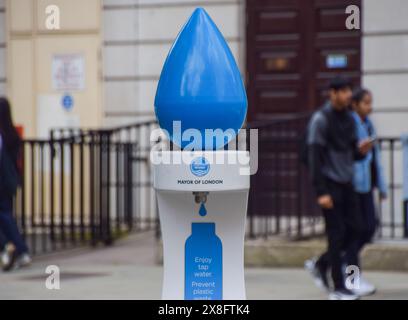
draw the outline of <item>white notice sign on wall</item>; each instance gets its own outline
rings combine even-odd
[[[73,91],[84,90],[85,84],[85,65],[84,58],[82,54],[54,54],[52,61],[52,81],[53,89],[61,91]]]

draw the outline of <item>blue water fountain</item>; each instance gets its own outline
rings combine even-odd
[[[247,99],[241,75],[233,56],[221,33],[204,9],[197,8],[182,29],[171,48],[163,67],[157,89],[155,101],[155,113],[160,126],[180,149],[153,151],[152,156],[154,180],[162,232],[164,272],[162,298],[167,299],[189,299],[194,300],[211,299],[245,299],[243,255],[246,213],[250,176],[242,174],[242,170],[248,163],[243,164],[238,161],[229,164],[229,159],[249,159],[248,151],[224,150],[225,145],[235,137],[244,123],[247,111]],[[161,160],[182,158],[181,162],[166,162]]]

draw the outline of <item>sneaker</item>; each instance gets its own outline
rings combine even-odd
[[[7,272],[13,269],[18,255],[17,254],[16,250],[13,250],[8,252],[9,256],[8,263],[4,264],[3,263],[2,269],[3,267],[3,271]]]
[[[375,286],[360,276],[359,286],[356,288],[350,288],[351,291],[355,294],[361,297],[366,296],[368,296],[373,294],[377,291],[376,290]]]
[[[310,273],[316,286],[326,292],[329,291],[329,284],[327,276],[327,272],[318,267],[316,263],[316,259],[309,259],[311,260],[306,260],[304,264],[305,269]]]
[[[337,289],[329,293],[329,300],[358,300],[359,298],[360,297],[352,292],[352,291],[345,288],[341,289]]]
[[[22,268],[27,266],[31,264],[32,260],[28,253],[23,253],[17,257],[15,265],[16,265],[16,268]]]
[[[10,262],[11,257],[9,252],[6,250],[5,250],[1,253],[0,258],[0,262],[2,266],[5,266],[9,264]]]

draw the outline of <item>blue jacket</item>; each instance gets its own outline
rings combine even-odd
[[[382,194],[387,194],[387,187],[381,162],[381,158],[380,149],[378,143],[375,143],[373,150],[371,150],[363,160],[356,161],[354,164],[354,174],[353,181],[354,187],[356,192],[361,193],[366,193],[370,191],[372,182],[371,171],[371,165],[374,158],[375,163],[376,176],[377,176],[375,188],[376,186]],[[356,124],[357,136],[359,141],[369,138],[370,136],[368,129],[369,127],[372,135],[376,136],[374,127],[372,121],[367,117],[364,121],[357,113],[353,112],[352,114]],[[375,158],[373,155],[373,151],[375,152]]]

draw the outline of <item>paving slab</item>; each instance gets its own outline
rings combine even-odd
[[[132,235],[116,242],[113,246],[93,249],[85,248],[36,257],[32,265],[26,269],[16,270],[10,273],[0,273],[0,299],[151,299],[160,299],[162,279],[162,267],[155,263],[157,245],[152,233]],[[247,298],[256,300],[271,299],[327,299],[327,295],[314,286],[309,275],[302,268],[246,268]],[[408,299],[408,273],[400,272],[370,272],[366,272],[366,277],[378,286],[378,293],[368,299]],[[59,290],[50,290],[45,287],[45,280],[49,276],[45,271],[48,265],[55,265],[59,267],[61,278]]]

